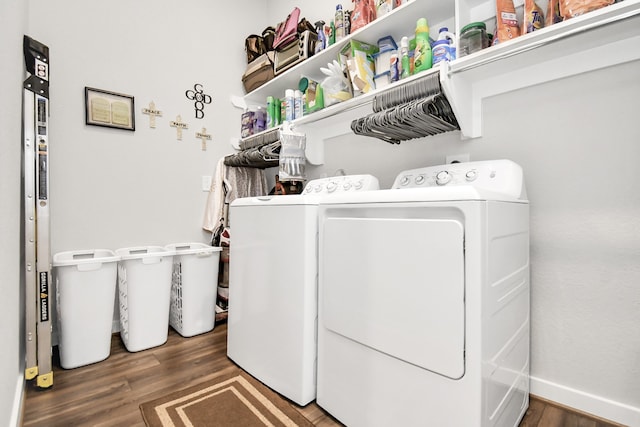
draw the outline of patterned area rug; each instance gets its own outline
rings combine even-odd
[[[312,423],[302,416],[290,403],[261,383],[239,369],[234,369],[231,373],[223,375],[212,380],[139,405],[147,427],[190,426],[225,427],[240,426],[244,427],[261,426],[289,426],[312,427]]]

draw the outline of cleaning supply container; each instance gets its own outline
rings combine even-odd
[[[427,21],[425,18],[420,18],[417,22],[415,33],[416,47],[414,57],[414,74],[432,68],[432,55],[431,46],[429,38],[429,29]]]
[[[220,254],[222,248],[199,243],[182,243],[165,246],[169,250],[175,252],[173,260],[169,323],[182,337],[189,337],[211,331],[215,326],[215,311]]]
[[[486,24],[483,22],[474,22],[464,26],[460,32],[460,38],[458,50],[458,57],[462,57],[479,51],[489,46],[486,28]]]
[[[174,251],[158,246],[143,246],[115,250],[120,257],[118,264],[118,297],[119,301],[121,337],[128,351],[135,352],[162,345],[166,342],[168,334],[170,299]]]
[[[102,249],[64,252],[54,254],[53,265],[56,278],[60,363],[64,369],[70,369],[102,361],[109,357],[110,353],[116,282],[117,278],[117,262],[119,258],[113,251]]]

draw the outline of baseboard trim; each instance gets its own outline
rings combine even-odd
[[[640,427],[640,408],[638,408],[588,393],[532,376],[530,379],[530,393],[540,397],[586,413],[630,427]]]
[[[25,379],[23,371],[17,377],[16,389],[14,399],[11,415],[9,419],[9,426],[20,427],[23,423],[23,416],[25,393]]]

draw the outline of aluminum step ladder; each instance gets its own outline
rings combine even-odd
[[[53,385],[50,302],[51,268],[49,190],[49,138],[48,134],[49,102],[49,50],[47,46],[25,35],[23,45],[26,70],[28,75],[23,86],[23,169],[22,191],[24,200],[24,255],[26,339],[26,360],[25,377],[28,381],[36,377],[36,385],[40,388],[48,388]]]

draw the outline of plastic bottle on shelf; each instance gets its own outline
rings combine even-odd
[[[340,41],[345,36],[344,17],[344,12],[340,3],[336,7],[335,18],[334,16],[335,35],[334,42]]]
[[[284,120],[289,121],[293,121],[295,117],[294,116],[295,101],[294,98],[294,89],[288,89],[285,91],[285,95],[284,106],[285,116]]]
[[[443,40],[449,40],[449,53],[451,60],[456,59],[456,37],[454,33],[448,31],[448,27],[443,27],[439,29],[438,41]]]
[[[336,41],[335,33],[336,33],[335,25],[334,20],[331,20],[330,25],[330,32],[328,46],[333,45]]]
[[[410,65],[409,50],[409,44],[408,37],[404,36],[401,40],[400,57],[401,55],[401,65],[402,69],[401,74],[401,80],[411,75]]]
[[[313,53],[317,53],[321,51],[327,47],[327,42],[324,31],[325,22],[321,20],[315,23],[316,30],[318,39],[315,46],[315,52]]]
[[[304,102],[303,95],[302,91],[298,90],[294,90],[294,118],[297,119],[303,117],[304,113]]]
[[[414,57],[414,72],[416,73],[430,69],[432,66],[432,55],[429,37],[429,29],[426,18],[420,18],[417,22],[416,30],[415,31],[416,47]]]
[[[275,126],[275,100],[273,96],[268,96],[267,99],[266,120],[266,122],[267,128],[271,128]]]
[[[281,108],[282,104],[280,99],[278,98],[274,98],[274,127],[279,125],[282,124],[282,119]]]

